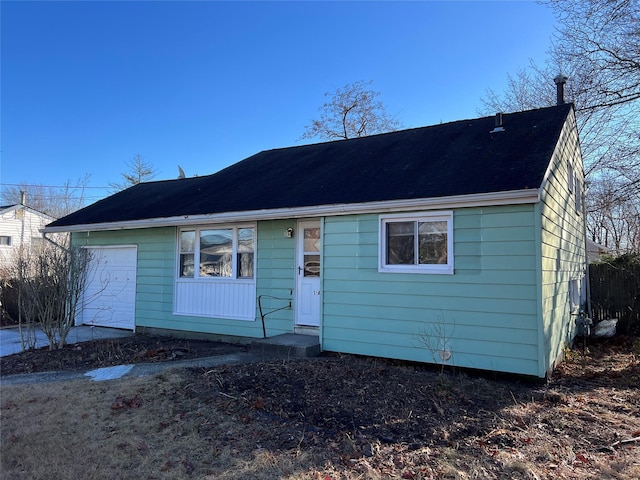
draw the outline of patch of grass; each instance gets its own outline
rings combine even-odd
[[[393,479],[570,479],[607,478],[623,480],[640,479],[639,442],[619,442],[640,435],[640,396],[637,383],[630,381],[640,370],[637,356],[630,351],[630,342],[603,350],[597,345],[567,361],[547,386],[469,373],[443,374],[437,368],[349,356],[295,361],[276,361],[220,367],[208,370],[175,370],[153,377],[122,379],[98,383],[87,380],[63,383],[2,386],[0,405],[0,479],[90,478],[95,479],[242,479],[327,480]]]

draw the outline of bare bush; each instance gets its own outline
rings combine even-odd
[[[430,353],[435,363],[441,365],[441,375],[444,374],[444,368],[453,357],[452,341],[455,331],[455,321],[448,323],[443,314],[438,314],[436,322],[427,324],[422,331],[415,336],[416,341],[421,347],[425,347]]]
[[[11,279],[4,282],[3,288],[12,288],[17,299],[19,315],[18,321],[23,349],[34,348],[36,341],[35,332],[38,327],[46,336],[51,350],[64,347],[68,333],[75,323],[75,314],[85,287],[90,256],[89,251],[79,247],[55,245],[48,245],[43,249],[21,249],[15,256],[3,277]]]

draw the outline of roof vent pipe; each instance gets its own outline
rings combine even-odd
[[[561,74],[560,74],[553,79],[557,87],[557,105],[562,105],[565,103],[564,92],[564,87],[566,83],[568,78]]]
[[[503,126],[503,113],[499,112],[495,114],[495,126],[493,130],[489,133],[504,132],[505,130]]]
[[[26,206],[26,191],[20,191],[20,204],[24,206],[25,204]]]

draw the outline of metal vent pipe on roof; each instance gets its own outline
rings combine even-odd
[[[495,126],[493,130],[490,133],[502,132],[506,130],[504,129],[503,124],[503,114],[502,112],[498,112],[495,116]]]
[[[553,79],[557,87],[557,105],[561,105],[565,104],[565,96],[564,87],[568,79],[565,75],[560,74]]]

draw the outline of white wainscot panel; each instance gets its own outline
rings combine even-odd
[[[219,281],[211,282],[180,280],[176,285],[175,306],[174,313],[180,315],[204,316],[229,319],[248,320],[255,321],[256,311],[256,283],[232,281]]]

